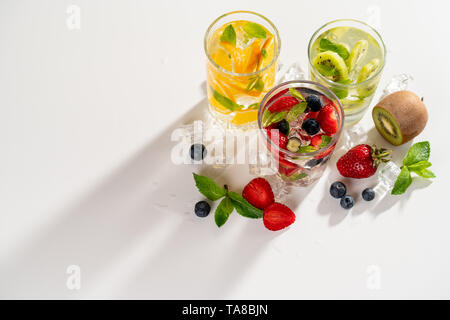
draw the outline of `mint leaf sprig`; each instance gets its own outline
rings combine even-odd
[[[233,45],[234,46],[236,46],[236,34],[235,30],[232,25],[233,24],[229,24],[224,30],[221,36],[220,41],[225,42],[227,42]]]
[[[215,221],[217,226],[220,227],[226,223],[233,210],[235,209],[237,213],[246,218],[258,219],[263,217],[263,211],[253,206],[239,194],[228,190],[228,186],[221,187],[209,177],[197,175],[198,174],[193,173],[196,186],[201,194],[202,194],[211,201],[222,199],[215,211]]]
[[[428,161],[430,156],[430,144],[427,140],[423,142],[419,142],[413,145],[409,150],[406,156],[403,161],[403,166],[401,167],[401,171],[396,180],[393,189],[391,193],[393,195],[399,195],[405,193],[408,187],[411,185],[412,181],[411,173],[415,173],[419,176],[426,178],[434,178],[436,177],[434,173],[428,169],[432,164]]]
[[[345,61],[350,55],[349,50],[343,45],[342,44],[334,43],[326,38],[322,38],[319,43],[320,52],[321,51],[332,51],[338,53]]]

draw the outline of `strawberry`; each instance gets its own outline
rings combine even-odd
[[[287,167],[280,165],[278,169],[278,172],[282,175],[289,177],[295,173],[298,169],[299,168]]]
[[[270,99],[267,103],[267,105],[270,105],[271,103],[285,94],[289,91],[289,89],[285,89],[276,94],[272,97]]]
[[[263,222],[266,228],[272,231],[277,231],[285,228],[294,223],[296,217],[294,213],[286,206],[276,202],[265,208],[263,215]]]
[[[271,113],[276,112],[288,111],[295,105],[299,103],[299,101],[295,98],[291,96],[283,96],[274,102],[268,109]]]
[[[321,109],[317,118],[322,129],[327,135],[332,135],[336,133],[338,128],[338,124],[337,121],[334,106],[331,104],[327,105]]]
[[[323,134],[320,134],[313,136],[311,139],[310,145],[313,146],[318,147],[322,142],[322,138]]]
[[[310,118],[315,119],[317,120],[319,113],[319,111],[315,112],[311,111],[312,112],[308,112],[305,117],[303,121],[305,121]]]
[[[287,136],[282,133],[278,130],[267,129],[267,134],[270,140],[278,146],[279,146],[280,149],[286,149],[288,140]],[[276,135],[278,135],[278,139],[276,139]]]
[[[376,171],[380,162],[387,162],[388,160],[383,158],[392,152],[391,150],[381,149],[377,149],[366,144],[362,144],[354,147],[339,159],[336,165],[338,170],[342,176],[357,179],[367,178],[375,174]]]
[[[243,190],[242,195],[249,203],[256,207],[260,209],[264,209],[273,203],[274,203],[274,195],[271,187],[269,183],[265,179],[261,178],[255,178],[248,183]]]

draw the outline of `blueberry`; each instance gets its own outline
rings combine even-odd
[[[303,121],[302,127],[310,136],[317,134],[320,130],[320,126],[318,121],[314,119],[310,118],[308,118],[304,123]]]
[[[284,119],[277,124],[277,129],[283,134],[287,136],[288,135],[290,130],[290,126],[288,122]]]
[[[195,214],[199,217],[205,217],[209,215],[211,209],[209,204],[205,201],[200,201],[196,203],[195,208]]]
[[[341,198],[345,196],[347,191],[346,188],[345,184],[339,181],[335,182],[330,186],[330,194],[335,198]]]
[[[362,193],[362,198],[367,201],[371,201],[375,198],[375,194],[374,190],[370,188],[366,188]]]
[[[206,156],[207,152],[206,147],[202,144],[192,144],[190,148],[190,156],[192,160],[194,160],[198,161],[203,160]]]
[[[349,195],[345,195],[342,199],[341,197],[340,203],[341,207],[348,210],[349,209],[351,209],[354,205],[354,199],[353,197]]]
[[[310,95],[306,97],[306,101],[308,106],[311,110],[315,112],[320,111],[320,110],[322,107],[321,99],[316,95]]]
[[[307,166],[311,168],[316,166],[320,164],[321,162],[322,164],[323,158],[317,159],[314,158],[310,160],[306,163],[306,167]]]

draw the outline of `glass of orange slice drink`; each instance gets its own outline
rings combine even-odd
[[[258,114],[259,104],[265,94],[274,86],[278,58],[280,51],[280,38],[276,28],[272,22],[260,14],[249,11],[234,11],[218,17],[207,29],[204,40],[204,46],[207,59],[207,88],[209,108],[214,117],[227,128],[238,128],[255,127]]]

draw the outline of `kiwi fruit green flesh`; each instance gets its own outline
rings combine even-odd
[[[350,53],[350,55],[346,61],[346,63],[348,67],[349,72],[350,72],[355,69],[358,65],[364,58],[366,54],[368,49],[368,45],[369,45],[367,40],[359,40],[354,46]]]
[[[374,58],[370,62],[363,66],[359,74],[358,78],[357,83],[360,83],[365,81],[373,77],[378,71],[381,66],[381,62],[380,59],[375,59]],[[370,83],[357,89],[357,91],[361,99],[362,99],[371,95],[375,92],[377,85],[377,81],[371,81]]]
[[[387,141],[396,146],[403,144],[411,140],[422,132],[425,127],[428,120],[428,113],[425,105],[419,97],[414,92],[403,90],[390,94],[383,99],[372,109],[372,117],[375,125],[378,131]]]
[[[370,78],[377,72],[379,67],[380,67],[381,63],[380,59],[375,58],[365,65],[364,65],[359,74],[357,82],[358,83],[362,82]]]
[[[317,54],[313,61],[314,66],[322,75],[335,82],[339,81],[343,81],[348,79],[348,70],[344,60],[343,60],[341,56],[335,52],[331,51],[326,51]]]

